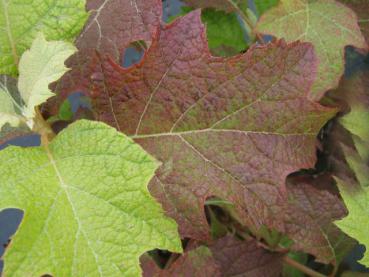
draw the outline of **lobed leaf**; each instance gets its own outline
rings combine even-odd
[[[76,0],[62,1],[49,1],[45,0],[25,1],[2,0],[0,4],[0,24],[1,28],[0,39],[0,74],[18,75],[17,67],[20,57],[31,45],[38,32],[42,32],[50,40],[63,40],[72,41],[82,28],[88,15],[85,11],[85,1]]]
[[[344,70],[344,46],[351,45],[360,48],[366,48],[368,47],[357,23],[357,17],[353,11],[341,4],[333,0],[281,0],[278,6],[270,10],[261,17],[257,27],[257,31],[264,34],[268,34],[291,41],[300,40],[310,42],[314,45],[319,62],[317,79],[312,87],[311,98],[319,100],[327,90],[337,87]]]
[[[67,66],[73,69],[69,73],[65,74],[61,80],[54,89],[56,91],[81,92],[85,92],[88,88],[91,81],[97,82],[101,82],[101,65],[100,58],[108,56],[120,64],[124,55],[124,51],[129,44],[136,41],[143,41],[149,46],[152,38],[157,31],[162,14],[162,5],[160,0],[112,0],[110,1],[89,1],[87,5],[87,9],[91,14],[85,27],[76,41],[76,46],[79,51],[69,59]],[[61,101],[57,98],[50,102],[50,112],[54,115],[56,114],[55,107],[61,106],[56,102]],[[89,74],[93,71],[94,75]]]
[[[362,32],[365,37],[367,42],[369,41],[369,16],[367,11],[369,10],[369,2],[366,0],[338,0],[353,10],[357,14],[358,18],[358,22]]]
[[[230,58],[212,57],[209,52],[199,11],[195,11],[162,28],[140,64],[124,69],[111,60],[96,61],[99,67],[99,81],[91,80],[85,87],[93,97],[93,102],[96,118],[109,124],[127,134],[163,164],[150,184],[150,190],[163,205],[169,215],[177,220],[182,236],[203,239],[209,238],[209,231],[203,210],[206,199],[213,196],[235,203],[236,210],[243,223],[256,230],[265,225],[288,235],[293,239],[301,237],[295,229],[289,229],[283,213],[287,197],[285,179],[289,174],[301,168],[313,167],[315,160],[315,138],[319,130],[336,112],[306,99],[314,80],[317,62],[311,45],[300,43],[287,44],[281,41],[263,46],[254,46],[245,54]],[[332,253],[313,251],[325,261],[330,261]],[[83,73],[87,76],[96,76],[93,66]],[[71,90],[63,90],[62,95],[68,95]]]
[[[21,96],[26,106],[22,110],[23,115],[27,118],[33,118],[35,115],[35,107],[47,101],[46,100],[54,95],[49,88],[49,84],[57,80],[68,70],[64,64],[65,60],[75,53],[76,49],[72,44],[59,41],[47,42],[41,33],[40,33],[33,42],[31,48],[23,54],[19,63],[19,76],[18,87]]]
[[[173,220],[164,217],[160,205],[156,203],[149,193],[146,187],[158,166],[157,162],[130,139],[105,124],[81,120],[71,125],[60,133],[48,146],[31,148],[9,147],[0,152],[0,160],[2,164],[0,175],[0,209],[15,208],[24,210],[24,217],[20,227],[6,252],[4,274],[8,276],[40,276],[47,273],[56,276],[140,276],[139,256],[148,250],[159,248],[177,252],[181,252],[181,243],[177,234],[177,227]]]
[[[2,136],[1,130],[3,129],[4,125],[8,124],[12,127],[17,127],[22,121],[20,103],[19,99],[16,94],[18,94],[17,86],[16,84],[16,80],[12,78],[5,75],[0,75],[0,139]]]
[[[256,240],[242,241],[230,235],[219,239],[209,247],[201,246],[194,249],[191,247],[171,265],[165,269],[160,269],[150,257],[146,256],[142,259],[143,277],[191,276],[199,277],[208,276],[234,276],[257,277],[280,277],[282,270],[282,263],[283,254],[270,252],[258,246]]]
[[[336,223],[337,226],[346,233],[357,240],[368,248],[369,244],[366,227],[369,221],[369,215],[368,211],[369,203],[369,168],[368,164],[369,158],[369,107],[368,72],[366,69],[348,80],[344,80],[338,92],[342,93],[351,108],[351,112],[340,119],[340,123],[345,127],[348,132],[341,131],[341,135],[346,139],[351,138],[351,144],[346,144],[342,140],[340,147],[346,161],[344,165],[345,171],[350,173],[348,174],[336,173],[338,177],[337,182],[342,196],[349,212],[348,216]],[[369,255],[367,250],[361,262],[361,263],[369,267]],[[347,166],[351,170],[346,170]]]
[[[188,251],[167,268],[165,269],[160,269],[151,258],[146,256],[141,262],[143,271],[143,277],[161,277],[184,276],[189,276],[198,277],[202,276],[215,277],[221,277],[220,270],[219,266],[214,259],[210,249],[204,246],[197,247],[199,248]]]

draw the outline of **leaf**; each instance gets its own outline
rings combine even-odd
[[[202,20],[206,26],[207,38],[209,46],[211,53],[217,56],[231,56],[239,53],[247,48],[247,44],[245,36],[245,33],[240,24],[240,22],[235,13],[226,13],[223,11],[219,11],[212,9],[203,9],[202,12]],[[184,15],[192,11],[193,9],[189,7],[182,7],[182,11],[180,15]],[[178,16],[174,17],[177,18]]]
[[[149,46],[153,37],[159,27],[162,14],[162,4],[160,0],[111,0],[109,1],[89,1],[87,6],[90,16],[84,29],[76,41],[76,46],[79,51],[68,60],[67,66],[73,69],[62,77],[53,89],[55,91],[84,92],[88,91],[91,80],[98,83],[101,82],[101,63],[100,59],[108,56],[120,64],[125,50],[132,42],[139,41],[143,41]],[[51,114],[56,115],[59,106],[60,98],[56,98],[49,101],[47,108]],[[96,73],[93,75],[89,74],[92,72]],[[62,94],[62,99],[66,96]]]
[[[333,224],[335,220],[343,218],[347,215],[347,211],[339,197],[337,192],[331,190],[335,186],[331,176],[322,175],[318,177],[303,176],[288,179],[288,191],[289,207],[285,214],[290,230],[298,230],[295,236],[295,243],[292,247],[293,250],[306,252],[314,254],[319,262],[329,262],[334,265],[338,265],[343,257],[354,247],[354,242],[346,236]]]
[[[358,22],[362,32],[365,37],[367,42],[369,41],[369,14],[368,16],[369,2],[366,0],[339,0],[340,2],[344,4],[350,8],[357,14],[358,18]]]
[[[187,276],[202,277],[207,276],[211,277],[216,276],[229,276],[262,277],[266,276],[271,277],[279,277],[282,271],[282,262],[283,254],[270,252],[258,246],[256,240],[242,241],[230,236],[226,236],[215,241],[213,245],[209,247],[202,246],[188,250],[185,254],[181,256],[171,265],[164,269],[160,269],[150,257],[146,256],[141,260],[144,273],[143,277],[158,277],[181,276]]]
[[[54,95],[49,88],[49,84],[57,80],[68,70],[64,64],[65,60],[71,56],[76,50],[72,44],[66,42],[56,41],[47,42],[41,33],[36,38],[32,44],[31,49],[27,51],[23,54],[19,63],[19,76],[18,87],[22,98],[25,103],[25,106],[22,111],[24,116],[29,119],[33,118],[35,115],[35,107],[41,104]]]
[[[347,184],[338,179],[338,185],[340,189],[341,195],[344,201],[349,212],[348,216],[341,220],[336,222],[336,225],[347,234],[352,237],[356,239],[368,249],[369,245],[369,239],[367,233],[367,228],[369,220],[368,208],[369,198],[369,193],[367,187],[363,187],[359,189],[351,190],[348,188]],[[359,262],[368,267],[369,267],[369,255],[367,250],[363,257]]]
[[[16,84],[16,80],[12,78],[5,75],[0,75],[0,137],[1,137],[3,126],[8,123],[12,127],[16,127],[20,124],[22,120],[21,115],[20,104],[15,99],[17,98],[15,94],[19,93],[18,92]]]
[[[255,5],[259,16],[260,16],[266,12],[266,11],[275,6],[279,3],[279,0],[254,0]]]
[[[177,233],[177,226],[173,221],[163,216],[161,208],[150,195],[146,187],[158,166],[157,162],[130,139],[102,123],[81,120],[71,125],[60,133],[48,146],[31,148],[9,147],[0,152],[0,160],[2,164],[0,178],[0,210],[11,207],[22,209],[25,213],[22,223],[5,255],[5,265],[4,274],[8,276],[40,276],[47,273],[56,276],[140,276],[139,256],[148,250],[155,248],[167,249],[176,252],[182,251]]]
[[[262,277],[266,276],[271,277],[281,277],[283,260],[283,254],[270,252],[258,246],[255,240],[246,241],[242,241],[230,236],[228,236],[216,241],[215,245],[211,247],[212,252],[215,259],[221,268],[222,276],[233,276],[256,277]]]
[[[329,109],[310,101],[306,97],[313,83],[317,61],[310,44],[296,43],[288,45],[281,41],[263,46],[254,46],[245,54],[230,58],[211,57],[205,37],[199,10],[180,18],[172,24],[162,28],[140,64],[125,69],[107,59],[101,66],[100,82],[89,82],[96,118],[109,124],[127,134],[163,164],[150,184],[150,190],[163,205],[168,214],[177,220],[182,236],[203,239],[209,238],[209,231],[203,210],[206,199],[213,196],[235,203],[235,208],[243,223],[256,230],[264,225],[294,237],[295,230],[288,231],[283,213],[279,208],[287,199],[285,181],[286,176],[301,168],[313,167],[315,162],[315,137],[327,120],[335,114],[335,110]],[[96,72],[88,71],[85,76],[93,76]],[[66,96],[69,91],[62,91]]]
[[[174,276],[203,277],[219,277],[221,276],[219,267],[216,263],[213,257],[211,252],[206,246],[201,246],[193,250],[190,250],[180,257],[168,268],[164,269],[159,269],[151,258],[147,257],[142,261],[143,277],[170,277]]]
[[[85,1],[76,0],[64,1],[29,1],[23,0],[19,1],[3,0],[0,4],[0,22],[3,27],[0,36],[0,74],[18,75],[17,66],[19,59],[25,50],[27,50],[31,45],[38,32],[42,32],[50,40],[63,40],[72,41],[80,31],[87,17],[85,10]]]
[[[190,6],[196,8],[213,8],[219,10],[221,10],[227,12],[236,12],[240,10],[240,9],[245,11],[247,9],[248,5],[247,1],[243,0],[183,0],[183,3],[184,2]]]
[[[367,45],[363,37],[357,24],[357,17],[351,10],[333,0],[281,0],[278,6],[270,10],[262,16],[257,26],[257,31],[264,34],[268,34],[291,41],[300,40],[313,43],[319,60],[318,77],[313,86],[311,94],[311,98],[319,100],[327,90],[337,87],[340,78],[344,70],[344,46],[351,45],[360,48],[367,48]]]

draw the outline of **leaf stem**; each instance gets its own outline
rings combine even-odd
[[[299,263],[291,258],[287,256],[284,257],[284,262],[289,265],[299,270],[309,276],[314,277],[327,277],[327,276],[320,273],[304,265]]]
[[[41,137],[41,145],[46,146],[48,145],[51,140],[55,137],[55,134],[48,122],[44,119],[38,107],[35,108],[36,115],[34,120],[34,124],[33,131],[37,132]]]

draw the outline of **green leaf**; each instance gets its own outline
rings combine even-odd
[[[248,45],[245,38],[245,33],[237,17],[236,13],[227,13],[223,11],[210,8],[202,10],[202,22],[205,23],[206,27],[208,44],[212,54],[219,56],[231,56],[239,53],[246,49]],[[186,15],[194,9],[190,7],[182,7],[182,12],[178,15],[169,19],[171,21],[180,16]]]
[[[368,234],[369,214],[369,193],[368,188],[363,187],[359,189],[351,190],[349,189],[347,184],[340,180],[337,180],[341,195],[344,201],[349,212],[348,216],[341,220],[336,222],[336,225],[343,231],[352,237],[358,240],[360,243],[365,245],[368,250],[369,249],[369,238]],[[369,252],[367,250],[363,258],[360,262],[365,266],[369,267]]]
[[[344,47],[348,45],[352,45],[359,48],[366,48],[368,47],[357,23],[357,17],[353,11],[341,4],[333,0],[281,0],[278,6],[270,10],[262,16],[257,26],[257,31],[264,34],[268,34],[291,41],[300,40],[310,42],[315,46],[315,50],[320,62],[317,74],[318,77],[313,86],[311,97],[315,99],[320,99],[326,91],[337,86],[340,78],[344,70]]]
[[[259,16],[260,16],[268,10],[273,7],[277,5],[279,1],[280,0],[254,0],[255,6]]]
[[[66,121],[72,120],[73,116],[73,113],[71,104],[69,100],[67,98],[62,104],[60,107],[58,117],[58,119]]]
[[[50,40],[63,40],[72,41],[82,28],[88,15],[85,11],[85,1],[78,0],[58,1],[53,1],[41,0],[35,1],[21,0],[17,1],[7,0],[2,0],[0,3],[0,26],[2,26],[2,30],[0,34],[0,74],[9,74],[14,76],[18,74],[17,66],[19,59],[23,52],[29,48],[33,40],[38,32],[42,32]]]
[[[176,223],[163,215],[161,207],[148,192],[147,185],[159,164],[140,147],[124,135],[102,123],[81,120],[71,125],[60,133],[48,146],[30,148],[10,147],[0,152],[0,204],[0,210],[12,207],[24,210],[24,217],[21,225],[5,255],[5,265],[4,272],[6,276],[40,276],[47,273],[56,276],[140,276],[139,256],[150,249],[159,248],[177,252],[181,252],[181,244],[178,236]]]
[[[354,139],[355,146],[361,157],[364,161],[369,159],[369,109],[361,105],[356,105],[352,108],[351,112],[340,120],[341,124],[348,130],[350,131],[353,136],[353,141]]]
[[[15,100],[13,96],[16,90],[16,84],[14,87],[15,80],[4,75],[0,77],[0,132],[4,125],[8,123],[11,127],[17,127],[21,122],[22,118],[20,114],[19,104]]]
[[[57,80],[68,70],[65,66],[64,63],[66,59],[76,52],[76,48],[70,43],[58,41],[46,41],[42,34],[39,34],[32,44],[31,49],[25,52],[22,57],[19,64],[19,78],[18,87],[21,95],[26,105],[23,109],[22,113],[28,118],[33,118],[35,114],[35,107],[41,104],[54,95],[49,88],[49,84]]]

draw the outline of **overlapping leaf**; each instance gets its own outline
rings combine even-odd
[[[211,248],[214,258],[220,266],[222,275],[220,276],[234,276],[257,277],[262,277],[266,276],[271,277],[277,277],[281,275],[283,261],[282,263],[283,254],[270,252],[258,246],[254,240],[246,241],[241,241],[231,236],[227,236],[217,241]]]
[[[106,122],[132,137],[163,164],[150,184],[151,192],[161,201],[169,215],[177,220],[182,235],[204,239],[208,237],[208,229],[203,210],[206,197],[215,196],[235,203],[237,212],[244,223],[258,230],[263,224],[294,237],[297,231],[289,232],[281,209],[286,201],[285,179],[288,174],[301,168],[312,167],[315,161],[315,137],[320,128],[336,112],[308,100],[307,96],[314,80],[317,61],[311,45],[298,43],[288,45],[281,41],[265,46],[255,46],[245,54],[228,59],[212,57],[209,52],[205,37],[205,31],[200,19],[200,11],[195,11],[162,29],[141,63],[128,69],[123,69],[112,61],[105,61],[100,68],[99,82],[93,81],[89,83],[90,93],[94,97],[93,104],[97,118]],[[86,76],[95,76],[95,71],[85,71]]]
[[[332,191],[334,184],[332,177],[330,175],[326,176],[323,175],[319,177],[310,177],[308,176],[293,178],[288,182],[288,207],[285,212],[286,222],[289,222],[288,227],[290,232],[294,232],[291,230],[299,230],[296,235],[296,242],[292,249],[306,252],[314,254],[321,262],[329,262],[335,265],[339,264],[343,257],[351,250],[354,245],[353,241],[342,233],[333,223],[335,220],[340,219],[347,215],[347,211],[339,197],[337,192]],[[299,226],[306,226],[301,230]]]
[[[157,267],[153,260],[146,256],[142,261],[142,265],[145,277],[188,276],[200,277],[231,276],[258,277],[279,277],[282,271],[283,254],[270,252],[258,246],[255,240],[243,241],[229,235],[219,239],[210,247],[201,246],[194,249],[190,249],[183,255],[176,260],[171,266],[163,270]]]
[[[0,169],[0,210],[12,207],[24,210],[24,217],[21,225],[5,255],[5,265],[4,274],[8,276],[40,276],[47,273],[56,276],[140,276],[139,256],[145,252],[154,248],[161,248],[176,252],[181,251],[181,244],[177,232],[177,227],[174,221],[164,217],[161,206],[153,200],[147,189],[147,184],[156,170],[158,163],[130,139],[105,124],[87,121],[78,121],[63,131],[47,146],[31,148],[10,147],[0,152],[0,160],[2,165]]]
[[[234,13],[227,13],[223,11],[219,11],[212,9],[203,9],[202,12],[202,20],[206,26],[207,38],[209,44],[210,52],[216,56],[230,56],[238,54],[247,48],[247,45],[245,33],[236,14]],[[182,16],[194,10],[190,7],[182,7],[182,12],[178,15]]]
[[[300,40],[313,43],[320,62],[318,72],[318,77],[314,84],[311,97],[315,99],[320,99],[327,90],[337,86],[344,69],[344,47],[348,45],[352,45],[358,48],[366,48],[368,47],[357,23],[357,17],[353,11],[333,0],[281,0],[279,5],[265,13],[258,24],[257,29],[260,33],[270,34],[280,38],[284,38],[288,41],[293,41]]]
[[[240,10],[246,10],[248,5],[248,2],[244,0],[184,0],[184,2],[193,7],[198,8],[214,8],[218,10],[220,10],[228,12],[236,12]]]
[[[57,91],[80,92],[86,92],[90,87],[91,80],[98,82],[101,81],[101,70],[100,57],[109,56],[119,64],[124,51],[129,44],[136,41],[144,41],[149,45],[160,24],[162,9],[160,0],[118,0],[104,1],[101,0],[97,1],[89,1],[87,7],[91,14],[88,21],[81,34],[76,41],[76,45],[79,51],[68,61],[67,65],[73,69],[63,77],[62,82],[58,82]],[[58,105],[53,102],[49,104],[55,109]],[[91,76],[90,72],[96,72]],[[55,115],[57,111],[51,111]]]
[[[49,84],[59,79],[67,70],[64,64],[65,60],[75,52],[75,47],[70,43],[58,41],[46,41],[42,34],[38,34],[32,44],[31,49],[25,51],[20,60],[19,67],[19,80],[3,75],[0,80],[0,138],[4,137],[6,133],[10,133],[4,130],[10,127],[17,127],[20,125],[27,125],[33,128],[33,120],[35,116],[35,108],[54,95],[48,88]]]
[[[368,43],[369,39],[369,16],[368,12],[369,8],[369,1],[365,0],[338,0],[342,3],[354,10],[358,17],[359,27],[360,25],[361,30],[365,37]]]
[[[143,277],[170,277],[174,276],[203,277],[222,277],[219,266],[214,259],[211,252],[206,246],[201,246],[197,248],[189,251],[188,251],[182,256],[180,257],[169,267],[165,269],[160,269],[150,257],[146,256],[141,261],[142,266],[143,270]]]
[[[337,222],[338,227],[348,234],[362,243],[368,248],[369,244],[367,233],[367,227],[369,220],[369,215],[368,211],[369,205],[369,164],[369,92],[368,85],[369,77],[368,70],[364,70],[350,79],[344,80],[338,92],[348,103],[351,109],[350,113],[341,118],[340,122],[347,131],[340,129],[340,133],[336,132],[335,138],[345,138],[339,142],[342,155],[347,163],[341,162],[341,167],[336,167],[336,171],[337,179],[341,194],[349,212],[348,216],[342,220]],[[361,261],[364,265],[369,266],[369,255],[367,251],[365,255]],[[334,160],[334,166],[338,160]],[[349,139],[349,143],[345,142]],[[342,168],[346,169],[338,171]]]
[[[22,1],[2,0],[0,4],[0,74],[6,74],[15,75],[18,73],[17,66],[19,60],[24,51],[28,49],[39,31],[44,33],[48,40],[73,40],[82,28],[88,15],[85,11],[85,1],[78,0],[60,1],[48,1],[44,0],[30,1]]]

